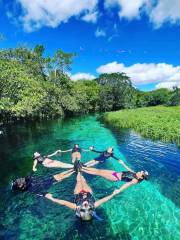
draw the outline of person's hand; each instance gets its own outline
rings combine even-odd
[[[48,199],[52,199],[53,198],[52,194],[48,193],[44,196]]]
[[[93,150],[94,148],[95,147],[91,146],[90,145],[89,150]]]
[[[115,195],[119,193],[120,192],[119,189],[115,189],[113,192],[113,195]]]
[[[121,164],[125,163],[122,161],[124,160],[119,159],[118,162]]]
[[[33,172],[36,172],[37,170],[37,168],[33,168]]]

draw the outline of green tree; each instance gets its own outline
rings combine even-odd
[[[99,110],[98,101],[99,103],[99,86],[96,81],[86,80],[80,80],[75,82],[74,81],[72,92],[73,96],[74,96],[79,107],[79,112],[84,113],[94,112]]]
[[[135,90],[132,86],[130,79],[125,73],[113,73],[109,74],[101,74],[96,80],[100,85],[109,87],[109,90],[105,89],[102,91],[104,97],[105,95],[105,91],[107,94],[107,96],[109,96],[111,91],[112,96],[110,102],[113,104],[112,109],[115,110],[125,108],[130,108],[134,107],[135,103],[134,102],[134,98]]]
[[[113,110],[114,98],[112,94],[112,87],[108,85],[103,85],[100,87],[99,98],[99,103],[100,111],[104,112]]]
[[[172,106],[176,106],[180,105],[180,88],[176,87],[175,87],[173,91],[172,96],[170,100],[170,105]]]
[[[36,49],[29,49],[25,47],[20,47],[13,49],[4,49],[0,51],[0,59],[9,60],[15,60],[21,64],[26,65],[26,71],[34,76],[45,79],[46,75],[44,70],[46,67],[47,60],[42,56],[44,49],[45,48],[41,45],[38,45],[34,48]]]

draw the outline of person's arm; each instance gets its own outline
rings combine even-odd
[[[92,150],[89,149],[82,149],[83,152],[88,152]]]
[[[63,206],[65,206],[71,209],[76,209],[76,204],[73,203],[68,201],[58,199],[53,197],[51,193],[50,195],[49,193],[45,195],[46,198],[50,200]]]
[[[118,189],[114,190],[113,194],[114,192],[114,195],[121,193],[119,192],[123,192],[123,191],[131,186],[132,186],[138,183],[138,180],[136,179],[134,179],[130,182],[126,183],[123,185]]]
[[[63,150],[63,152],[61,149],[61,152],[66,153],[67,152],[71,152],[73,150],[71,149],[67,150]]]
[[[94,207],[95,205],[95,208],[99,207],[99,206],[113,198],[113,197],[117,194],[113,192],[112,194],[105,197],[95,202]]]
[[[58,154],[59,153],[61,153],[61,150],[58,150],[53,153],[46,156],[48,158]]]
[[[37,168],[36,167],[38,162],[36,158],[33,163],[33,169],[32,167],[33,172],[37,171]]]
[[[88,150],[98,153],[103,153],[103,151],[99,151],[95,150],[93,146],[92,146],[88,148],[90,149]]]
[[[129,171],[134,173],[134,171],[125,164],[123,160],[118,160],[119,163],[125,168]]]
[[[99,153],[103,153],[103,151],[91,150],[93,152]]]
[[[116,160],[119,160],[119,158],[118,158],[112,154],[112,156],[110,156]]]

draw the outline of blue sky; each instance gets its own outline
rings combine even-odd
[[[72,68],[71,77],[74,81],[80,78],[88,78],[92,79],[100,73],[107,73],[121,71],[125,72],[130,76],[133,83],[139,89],[147,91],[156,88],[165,87],[180,86],[180,0],[120,0],[63,0],[19,0],[11,1],[0,0],[0,30],[5,36],[5,40],[0,40],[0,48],[14,47],[22,43],[34,48],[35,44],[42,44],[45,46],[47,55],[51,55],[59,48],[68,52],[74,52],[78,54],[74,61]]]

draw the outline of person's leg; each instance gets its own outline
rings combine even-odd
[[[82,189],[82,187],[81,176],[80,178],[81,175],[79,171],[76,178],[76,185],[74,190],[74,194],[79,194]]]
[[[78,194],[82,191],[80,190],[84,190],[84,191],[92,193],[92,190],[88,185],[86,181],[83,176],[79,173],[77,175],[77,182],[74,190],[74,194]]]
[[[46,158],[43,163],[44,166],[48,168],[73,168],[73,165],[71,164],[65,163],[60,161],[54,160],[53,160]]]
[[[73,152],[71,157],[72,159],[72,160],[73,165],[76,160],[76,154],[74,153]]]
[[[85,167],[83,165],[82,170],[82,171],[92,175],[100,175],[100,169],[93,168],[87,167]]]
[[[87,183],[84,177],[81,175],[81,179],[83,187],[83,189],[84,191],[92,193],[92,189],[91,188]]]
[[[55,175],[53,176],[56,181],[61,181],[66,178],[67,178],[73,174],[74,172],[75,171],[71,169],[71,170],[66,171]]]
[[[112,175],[114,171],[110,170],[97,169],[95,168],[83,167],[82,170],[83,171],[89,174],[100,176],[112,181],[116,181],[115,177]]]
[[[79,162],[81,159],[81,153],[79,152],[77,152],[76,157]]]
[[[84,166],[91,167],[99,163],[99,162],[95,160],[91,160],[88,162],[83,164],[86,165]]]
[[[73,165],[76,160],[80,161],[81,159],[81,153],[77,152],[73,152],[75,153],[72,153],[72,161]]]

